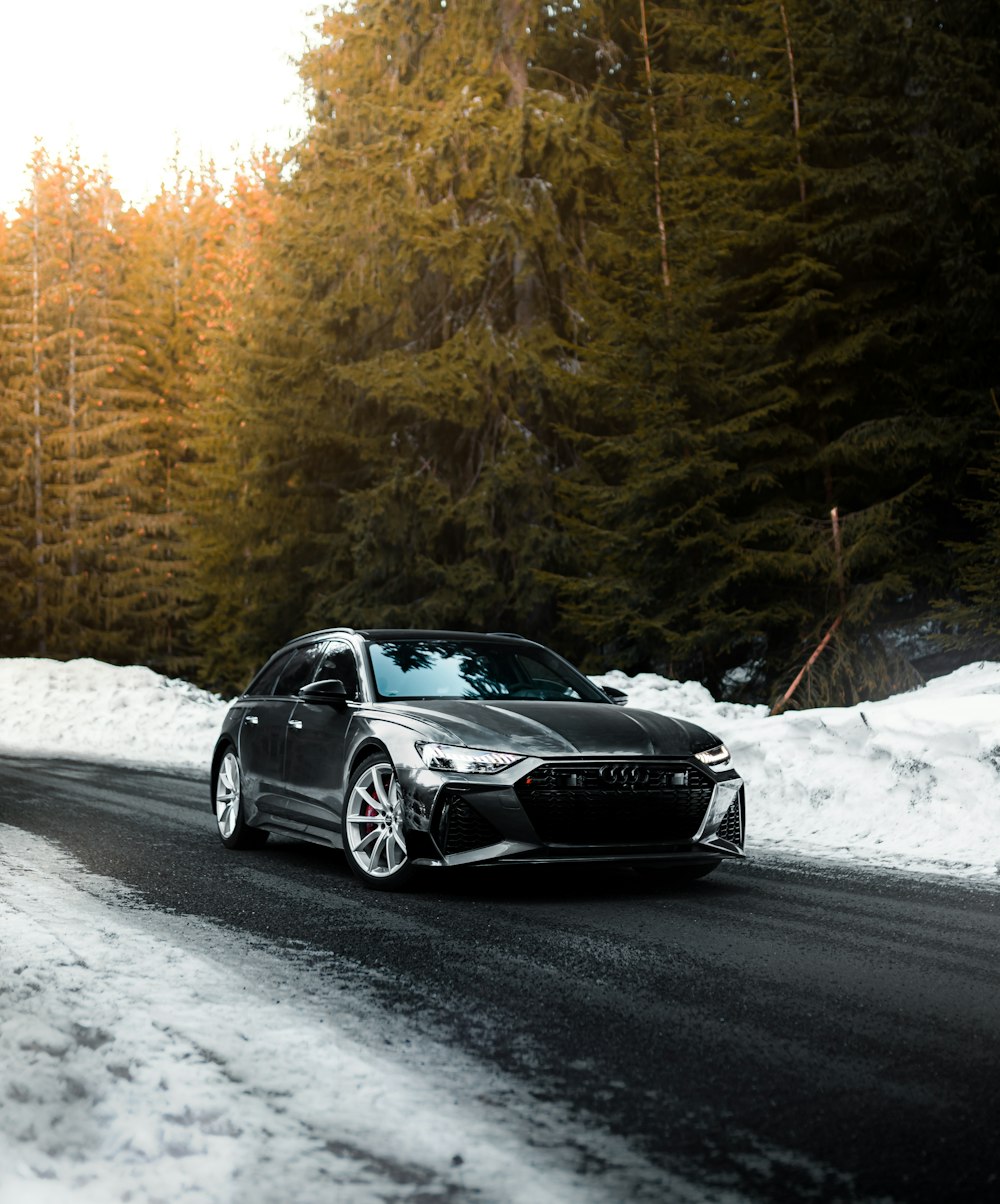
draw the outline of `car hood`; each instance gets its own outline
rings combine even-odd
[[[484,700],[414,700],[403,703],[384,704],[378,708],[423,729],[430,740],[535,756],[686,756],[719,743],[718,738],[694,724],[652,712],[595,703],[504,700],[495,702]]]

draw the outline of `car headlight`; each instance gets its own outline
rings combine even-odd
[[[694,753],[695,757],[702,763],[711,767],[717,768],[729,762],[730,758],[730,754],[725,744],[721,743],[709,749]]]
[[[496,773],[511,766],[524,759],[522,756],[509,753],[471,748],[463,746],[451,746],[434,743],[421,743],[416,745],[417,751],[425,765],[432,769],[464,773]]]

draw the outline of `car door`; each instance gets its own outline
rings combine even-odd
[[[287,794],[296,816],[327,840],[339,833],[343,800],[346,740],[354,709],[362,699],[359,671],[355,651],[346,641],[334,640],[325,649],[312,680],[338,679],[343,682],[346,692],[345,705],[337,707],[300,700],[291,715],[286,746],[284,775]]]
[[[297,702],[297,691],[311,676],[325,643],[317,641],[295,647],[262,674],[252,687],[252,696],[248,698],[240,733],[240,760],[245,786],[261,811],[287,822],[294,820],[294,809],[289,807],[284,776],[285,748],[290,719]]]

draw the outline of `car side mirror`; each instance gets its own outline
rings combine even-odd
[[[345,705],[347,701],[347,691],[343,681],[339,679],[324,679],[307,684],[299,690],[299,697],[305,701],[315,704],[324,704],[340,707]]]
[[[628,701],[628,695],[623,691],[614,687],[608,686],[600,687],[606,696],[614,705],[621,706],[627,705]]]

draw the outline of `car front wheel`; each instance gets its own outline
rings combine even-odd
[[[395,768],[385,755],[370,757],[360,765],[352,776],[348,791],[343,821],[343,843],[346,858],[353,872],[370,887],[386,890],[401,889],[411,882],[415,872],[407,854],[403,799]]]
[[[220,760],[214,784],[214,807],[219,833],[224,845],[231,849],[242,849],[259,848],[266,842],[268,835],[266,831],[250,828],[245,821],[243,804],[242,783],[239,760],[234,749],[230,747]]]

